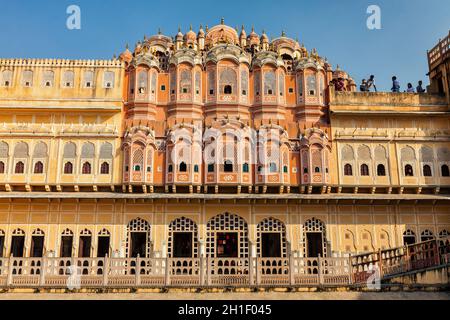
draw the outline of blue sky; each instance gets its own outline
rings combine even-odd
[[[212,26],[219,23],[221,17],[225,17],[225,23],[234,27],[244,24],[248,33],[253,25],[259,34],[264,29],[270,37],[278,37],[283,29],[292,38],[298,37],[308,50],[316,48],[321,56],[325,56],[333,66],[339,65],[348,72],[357,82],[371,74],[375,74],[378,87],[385,90],[390,88],[392,75],[397,75],[404,89],[407,83],[422,79],[428,84],[426,50],[432,48],[440,38],[445,36],[450,28],[450,0],[291,0],[276,1],[272,0],[248,1],[241,0],[207,1],[186,0],[182,1],[126,1],[62,0],[46,1],[18,0],[12,1],[0,0],[0,58],[43,58],[104,59],[120,53],[128,42],[132,46],[145,35],[155,34],[160,27],[165,34],[172,36],[176,34],[179,24],[184,32],[188,30],[191,23],[196,31],[200,24]],[[81,7],[82,30],[67,30],[66,25],[66,8],[73,3]],[[381,7],[382,30],[370,30],[366,28],[367,7],[373,4]]]

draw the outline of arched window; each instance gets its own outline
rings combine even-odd
[[[191,84],[192,86],[191,71],[189,70],[182,70],[180,74],[180,93],[191,93]]]
[[[65,87],[73,87],[74,85],[74,72],[72,71],[65,71],[63,74],[63,81],[62,86]]]
[[[11,70],[5,70],[3,71],[2,72],[2,76],[1,85],[7,87],[11,86],[12,85],[13,73]]]
[[[347,176],[351,176],[353,175],[352,170],[352,166],[349,164],[345,164],[344,169],[344,175]]]
[[[27,87],[31,87],[33,84],[33,71],[29,70],[24,70],[22,73],[22,86]]]
[[[91,164],[89,162],[85,162],[82,167],[82,174],[91,174]]]
[[[42,162],[40,161],[39,161],[35,163],[34,170],[34,174],[42,174],[44,169],[44,166]]]
[[[431,167],[428,165],[424,165],[423,168],[423,175],[426,177],[431,177],[432,175]]]
[[[416,243],[416,237],[414,232],[408,229],[403,234],[403,239],[404,245],[411,245],[415,243]]]
[[[369,176],[369,169],[367,164],[362,164],[361,167],[361,176]]]
[[[25,167],[23,162],[21,161],[20,161],[16,163],[15,170],[15,174],[23,174],[24,172],[24,167]]]
[[[233,172],[233,164],[230,160],[226,160],[224,163],[224,172]]]
[[[441,173],[443,177],[449,177],[450,175],[449,169],[448,165],[445,164],[441,166]]]
[[[212,164],[208,164],[208,172],[214,172],[214,164],[210,163]]]
[[[320,173],[320,167],[315,167],[314,170],[315,173]]]
[[[139,165],[135,165],[134,167],[134,171],[139,172],[141,171],[141,166]]]
[[[94,72],[92,71],[85,71],[83,75],[83,84],[84,88],[90,88],[94,87]]]
[[[197,173],[199,172],[199,166],[198,165],[194,165],[194,172]]]
[[[267,95],[273,95],[275,94],[276,86],[276,77],[275,72],[271,71],[268,71],[264,73],[264,94]]]
[[[433,240],[434,238],[433,232],[431,232],[431,231],[427,229],[425,230],[421,233],[421,242],[430,241],[428,240]]]
[[[5,163],[2,161],[0,161],[0,174],[4,174],[5,172]]]
[[[168,167],[168,172],[171,173],[173,172],[173,166],[171,163]]]
[[[147,92],[148,82],[148,76],[147,71],[140,71],[138,74],[138,93],[140,94],[144,94]]]
[[[409,165],[405,165],[404,171],[405,170],[404,174],[405,172],[405,176],[414,176],[413,171],[413,170],[412,166],[408,164]]]
[[[277,166],[276,163],[272,162],[271,162],[269,166],[269,171],[272,173],[279,171],[277,170]]]
[[[288,173],[288,166],[283,166],[283,171],[284,173]]]
[[[230,85],[225,85],[224,88],[224,92],[222,93],[227,94],[232,94],[232,86]]]
[[[115,77],[114,72],[110,71],[105,71],[104,75],[103,84],[104,88],[113,88],[114,86],[114,79]]]
[[[42,86],[47,87],[52,87],[54,82],[54,72],[50,70],[45,70],[47,71],[44,71],[42,79]]]
[[[109,164],[108,162],[104,162],[101,164],[100,173],[103,174],[109,174]]]
[[[380,176],[386,176],[385,167],[383,164],[378,164],[377,169],[377,175]]]
[[[185,162],[181,162],[179,166],[179,171],[182,172],[187,172],[187,166]]]
[[[72,174],[73,172],[73,164],[70,162],[66,162],[64,166],[64,174]]]
[[[248,163],[244,163],[243,166],[243,171],[244,173],[248,173],[249,171],[249,164]]]
[[[73,142],[69,142],[65,144],[64,148],[63,157],[67,159],[72,159],[76,157],[76,146]]]

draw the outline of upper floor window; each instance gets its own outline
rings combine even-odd
[[[182,172],[187,172],[187,166],[185,162],[181,162],[179,166],[179,171]]]
[[[20,161],[16,163],[15,170],[15,174],[23,174],[24,172],[25,165],[24,164],[22,161]]]
[[[345,164],[344,169],[344,175],[347,176],[351,176],[353,175],[352,170],[352,166],[349,164]]]
[[[85,162],[82,167],[82,174],[91,174],[91,164],[89,162]]]
[[[308,94],[311,95],[316,95],[316,77],[315,75],[311,75],[307,77],[307,86]]]
[[[199,166],[198,165],[194,165],[194,172],[197,173],[199,172]]]
[[[5,163],[2,161],[0,161],[0,174],[4,174],[5,172]]]
[[[380,176],[386,176],[385,167],[383,164],[378,164],[377,169],[377,175]]]
[[[114,79],[115,77],[114,72],[110,71],[105,71],[103,81],[103,87],[106,88],[113,88],[114,86]]]
[[[273,95],[275,94],[276,86],[276,79],[275,72],[271,71],[268,71],[264,73],[264,94],[267,95]]]
[[[103,174],[109,174],[109,163],[107,162],[103,162],[101,165],[100,169],[100,173]]]
[[[235,93],[235,89],[237,86],[237,76],[236,71],[229,67],[227,67],[220,71],[219,82],[219,90],[225,94],[233,94],[234,91]]]
[[[42,162],[40,161],[39,161],[35,163],[34,170],[34,174],[42,174],[44,170],[44,166]]]
[[[212,164],[208,164],[208,172],[214,172],[214,164],[210,163]]]
[[[443,177],[449,177],[450,175],[449,169],[448,165],[445,164],[441,166],[441,173]]]
[[[272,173],[279,171],[277,170],[277,166],[276,163],[272,162],[273,163],[270,163],[269,167],[269,171]]]
[[[147,71],[140,71],[138,74],[138,93],[140,94],[144,94],[147,92],[148,82],[148,75]]]
[[[244,163],[243,166],[243,171],[244,173],[248,173],[249,171],[249,164],[248,163]]]
[[[233,172],[233,164],[230,160],[226,160],[224,163],[224,172]]]
[[[288,166],[283,166],[283,171],[284,173],[288,173]]]
[[[405,176],[414,176],[413,170],[412,166],[408,164],[408,165],[405,166],[404,171]]]
[[[64,174],[72,174],[73,172],[73,164],[70,162],[66,162],[64,166]]]
[[[367,164],[362,164],[361,167],[361,176],[369,176],[369,168]]]
[[[68,88],[70,88],[74,86],[74,72],[72,71],[64,71],[62,81],[62,86]]]
[[[432,171],[430,166],[428,165],[424,165],[423,168],[423,175],[426,177],[431,177],[432,175]]]
[[[227,94],[232,94],[232,86],[230,85],[225,85],[224,88],[224,92],[222,93]]]
[[[29,70],[24,70],[22,73],[22,86],[27,87],[31,87],[33,84],[33,71]]]
[[[83,84],[84,88],[90,88],[94,87],[94,72],[92,71],[85,71],[83,75]]]
[[[42,85],[45,87],[53,87],[54,81],[54,72],[50,70],[45,70],[43,74],[43,78],[42,81],[43,81]]]
[[[13,73],[11,70],[4,70],[3,72],[2,70],[1,85],[4,86],[8,87],[12,85]]]
[[[180,75],[180,93],[191,93],[191,88],[192,84],[191,73],[189,70],[183,70]]]
[[[168,167],[168,172],[171,173],[173,172],[173,166],[171,163]]]

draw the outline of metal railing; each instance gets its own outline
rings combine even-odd
[[[450,245],[448,239],[438,239],[401,247],[345,257],[321,258],[306,258],[293,254],[285,258],[212,258],[208,257],[190,258],[58,258],[51,257],[35,258],[0,258],[0,289],[17,288],[127,288],[150,287],[154,288],[173,287],[232,287],[323,286],[345,286],[367,282],[376,267],[381,278],[450,263]]]

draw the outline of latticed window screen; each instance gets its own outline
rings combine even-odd
[[[170,87],[171,93],[175,93],[176,92],[177,78],[177,74],[175,69],[171,69],[170,74]]]
[[[133,170],[136,171],[141,171],[143,166],[143,150],[141,149],[136,149],[133,154]]]
[[[322,164],[322,150],[320,149],[312,149],[311,152],[312,161],[312,165],[314,169],[315,172],[317,172],[317,168],[319,168],[319,172],[321,172]]]
[[[54,72],[50,70],[46,70],[45,72],[44,70],[42,81],[42,86],[47,87],[53,86],[54,82]]]
[[[255,95],[260,95],[261,89],[261,82],[260,73],[258,72],[257,71],[254,75],[254,91]]]
[[[105,228],[104,228],[102,229],[98,232],[99,237],[100,236],[110,236],[110,231]]]
[[[2,70],[1,85],[4,86],[11,86],[12,84],[13,76],[13,72],[10,70],[4,70],[3,72]]]
[[[9,145],[5,142],[1,141],[3,142],[0,142],[0,158],[7,158],[9,155]]]
[[[65,144],[64,148],[63,157],[66,158],[75,158],[76,156],[76,146],[74,143],[70,142],[69,142]]]
[[[192,79],[190,70],[182,70],[180,76],[180,93],[191,93],[191,91]]]
[[[439,161],[450,161],[450,152],[448,148],[439,148],[437,152],[437,156]]]
[[[242,92],[240,92],[244,95],[248,95],[248,72],[245,70],[241,70],[241,88]]]
[[[100,159],[112,159],[113,157],[113,149],[112,144],[108,143],[103,143],[100,148]]]
[[[23,230],[19,228],[18,228],[16,229],[12,232],[13,237],[14,236],[25,236],[25,234],[24,230]]]
[[[283,72],[282,71],[279,75],[279,93],[282,97],[284,95],[285,89],[285,76]]]
[[[307,254],[307,243],[306,239],[307,235],[305,235],[309,232],[317,232],[322,234],[323,257],[327,257],[327,250],[326,229],[325,224],[320,220],[314,217],[304,222],[304,226],[303,239],[303,245],[304,255],[306,258]]]
[[[63,86],[66,87],[73,87],[74,83],[74,72],[72,71],[65,71],[63,74]]]
[[[28,87],[33,85],[33,71],[29,70],[24,70],[22,73],[22,86]]]
[[[147,92],[148,82],[148,75],[147,71],[140,71],[138,74],[138,87],[139,93],[145,93]]]
[[[47,145],[43,142],[39,142],[39,143],[35,145],[33,156],[35,158],[46,158],[47,156]]]
[[[365,145],[362,145],[358,147],[357,151],[358,159],[361,160],[367,161],[371,159],[370,149],[369,147]]]
[[[192,232],[193,237],[193,241],[192,245],[193,253],[192,257],[197,259],[199,250],[198,245],[198,228],[196,223],[192,220],[185,217],[181,217],[174,220],[169,224],[168,243],[168,257],[173,257],[174,245],[174,232]]]
[[[32,233],[33,236],[44,236],[45,234],[42,230],[38,228],[39,229],[35,229]]]
[[[14,157],[17,158],[27,158],[29,154],[28,149],[28,144],[24,142],[21,142],[17,143],[14,149]]]
[[[419,157],[420,161],[425,162],[431,162],[434,160],[433,151],[430,147],[424,146],[422,146],[419,151]]]
[[[114,86],[115,76],[114,72],[110,71],[106,71],[104,74],[103,84],[104,88],[113,88]]]
[[[131,242],[131,233],[134,232],[145,232],[146,234],[146,257],[151,257],[151,227],[149,223],[145,220],[141,219],[143,218],[138,217],[138,218],[132,220],[128,223],[127,228],[126,252],[126,256],[130,258]]]
[[[342,148],[341,152],[341,156],[343,161],[353,161],[354,159],[354,154],[352,146],[346,145]]]
[[[88,143],[84,143],[82,147],[81,158],[86,159],[90,159],[94,158],[95,154],[95,148],[93,143],[87,142]]]
[[[386,150],[384,147],[379,145],[375,149],[375,160],[382,161],[387,159],[387,155]]]
[[[302,96],[303,94],[303,77],[300,73],[297,77],[297,81],[298,91],[299,96]]]
[[[439,238],[442,238],[440,239],[448,237],[450,234],[450,232],[448,230],[444,229],[445,230],[441,230],[439,233]]]
[[[313,95],[317,94],[316,93],[316,76],[314,75],[309,75],[307,78],[307,84],[308,94]]]
[[[94,72],[92,71],[85,71],[83,74],[83,81],[84,87],[93,87],[94,85]]]
[[[157,74],[156,72],[152,72],[151,75],[151,93],[154,94],[156,92],[157,88]]]
[[[225,214],[218,215],[209,220],[207,224],[207,233],[206,252],[207,256],[212,257],[216,257],[217,253],[217,247],[216,249],[217,239],[217,232],[238,232],[238,256],[241,258],[247,258],[249,254],[248,228],[247,223],[244,219],[236,215],[228,213],[223,213]]]
[[[208,94],[215,94],[216,82],[215,76],[215,72],[212,68],[211,70],[209,70],[207,75],[208,81]]]
[[[67,227],[62,233],[61,235],[64,236],[73,236],[73,232],[69,229]]]
[[[284,223],[277,219],[271,217],[263,220],[257,225],[257,256],[262,258],[262,233],[266,232],[269,233],[280,233],[281,245],[281,257],[287,257],[287,251],[286,228]]]
[[[225,92],[225,86],[231,86],[231,93],[235,93],[236,92],[237,84],[237,76],[235,71],[231,68],[227,67],[220,71],[219,84],[220,92],[223,93]]]
[[[401,149],[401,160],[404,161],[412,161],[416,159],[414,149],[408,146]]]
[[[421,242],[426,241],[434,239],[434,237],[433,232],[427,229],[425,230],[421,233]]]
[[[274,95],[275,93],[276,83],[276,79],[275,72],[273,71],[266,71],[264,74],[264,94],[267,95]]]
[[[195,94],[197,94],[197,95],[201,93],[201,76],[200,72],[197,71],[195,74]]]
[[[80,233],[81,236],[91,236],[92,234],[93,233],[89,230],[85,228],[86,229],[83,229]]]

